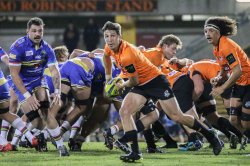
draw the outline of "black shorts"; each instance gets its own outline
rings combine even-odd
[[[232,94],[232,98],[240,98],[242,103],[242,107],[247,108],[245,109],[250,109],[250,85],[243,86],[239,85],[234,85],[233,87]]]
[[[226,99],[230,99],[232,95],[232,91],[233,87],[229,87],[231,88],[227,88],[221,95],[222,98]]]
[[[175,82],[172,89],[173,89],[173,92],[183,113],[185,113],[193,107],[194,105],[192,98],[192,95],[194,87],[193,81],[191,80],[189,76],[185,75],[183,75]]]
[[[211,95],[210,94],[212,90],[212,85],[210,83],[206,82],[204,85],[204,89],[202,94],[196,102],[196,104],[198,104],[212,100],[214,100],[214,97]]]
[[[169,99],[173,97],[173,93],[170,87],[170,85],[165,76],[164,75],[160,75],[158,76],[149,82],[141,86],[136,86],[133,88],[132,88],[130,92],[142,95],[143,96],[148,99],[150,98],[154,100],[165,100]]]

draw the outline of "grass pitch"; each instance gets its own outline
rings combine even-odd
[[[36,166],[40,165],[45,166],[79,166],[93,166],[115,166],[119,165],[156,166],[178,166],[176,165],[185,166],[208,166],[221,165],[226,166],[230,165],[235,166],[239,166],[243,165],[250,166],[250,155],[248,157],[247,154],[250,154],[250,145],[243,151],[237,150],[233,150],[229,149],[229,145],[225,143],[225,147],[219,156],[214,156],[212,153],[212,149],[204,148],[198,151],[192,152],[183,152],[176,149],[167,149],[164,154],[147,154],[146,151],[145,143],[140,143],[140,146],[143,153],[143,160],[135,163],[125,163],[119,160],[119,157],[122,153],[118,150],[114,150],[110,151],[104,146],[103,142],[91,142],[83,144],[81,152],[70,152],[70,157],[59,157],[57,152],[54,146],[49,143],[49,152],[37,152],[33,149],[19,148],[19,151],[15,152],[0,153],[0,166]],[[159,142],[158,145],[162,145]]]

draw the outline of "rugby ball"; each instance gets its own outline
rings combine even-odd
[[[123,83],[124,81],[123,79],[119,77],[116,77],[112,79],[107,83],[106,82],[105,89],[105,96],[110,97],[116,97],[120,95],[120,92],[115,85],[117,85],[115,84],[119,82]]]

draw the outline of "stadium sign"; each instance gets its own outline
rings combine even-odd
[[[59,13],[61,14],[69,12],[69,13],[90,12],[102,12],[100,13],[107,12],[151,12],[157,10],[157,0],[0,0],[0,13],[1,15],[5,14],[6,15],[10,14],[14,12],[23,13],[37,12],[46,13]]]

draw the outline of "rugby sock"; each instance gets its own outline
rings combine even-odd
[[[203,122],[210,130],[212,127],[212,126],[208,121],[206,118]]]
[[[241,130],[239,130],[232,125],[229,120],[223,117],[220,117],[217,122],[218,123],[218,127],[219,126],[224,129],[224,128],[227,129],[232,132],[240,139],[241,139],[243,135],[242,134],[240,131]]]
[[[194,123],[192,129],[193,129],[199,132],[204,136],[206,137],[208,141],[214,138],[216,136],[214,134],[207,129],[199,122],[197,121],[199,120],[194,119]]]
[[[144,130],[145,128],[141,120],[137,120],[136,123],[137,131],[138,133]]]
[[[8,143],[6,139],[0,135],[0,145],[6,145]]]
[[[84,117],[82,116],[80,116],[77,121],[73,124],[71,130],[69,139],[70,138],[74,138],[76,134],[77,134],[80,129],[81,126],[84,119]]]
[[[60,129],[60,127],[58,126],[54,129],[47,129],[50,134],[53,138],[57,145],[57,149],[59,146],[63,146],[63,140],[61,136]]]
[[[144,130],[143,133],[144,137],[146,141],[147,145],[148,148],[152,148],[155,149],[156,147],[154,139],[154,137],[152,129],[146,129],[148,130]]]
[[[6,139],[7,139],[8,131],[9,131],[10,123],[5,120],[2,120],[1,131],[1,136]]]
[[[13,137],[11,143],[13,145],[17,145],[19,141],[23,134],[22,135],[22,131],[21,133],[18,129],[16,129]]]
[[[188,142],[194,142],[198,140],[200,140],[200,138],[198,132],[193,132],[194,133],[190,133],[188,136]],[[201,141],[202,141],[202,140],[201,139]]]
[[[69,122],[68,121],[64,121],[60,128],[61,132],[61,136],[62,135],[71,128],[71,126]]]
[[[110,134],[113,135],[117,133],[118,131],[119,133],[119,126],[118,125],[114,125],[110,127]]]
[[[137,137],[137,131],[135,130],[130,130],[132,131],[125,132],[125,134],[128,140],[127,142],[132,142],[131,147],[132,151],[136,153],[139,153],[139,147]]]
[[[160,123],[157,119],[157,121],[153,123],[152,128],[153,132],[155,133],[156,137],[161,138],[163,138],[167,144],[176,144],[177,142],[173,140],[171,136],[169,134],[165,129],[161,122]]]
[[[31,133],[27,128],[25,124],[22,120],[21,118],[19,118],[15,119],[12,123],[12,126],[20,131],[21,131],[22,134],[24,134],[31,144],[32,142],[32,140],[34,137]]]

